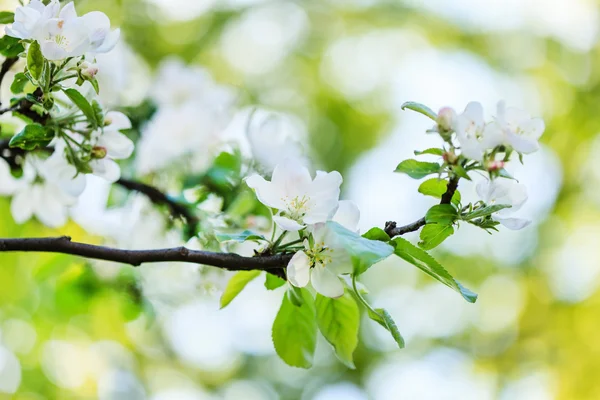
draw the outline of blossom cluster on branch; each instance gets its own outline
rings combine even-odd
[[[54,0],[47,5],[35,0],[17,9],[0,46],[7,68],[15,64],[23,71],[16,73],[10,88],[14,95],[9,108],[2,111],[21,121],[22,129],[9,138],[9,147],[0,154],[0,195],[11,196],[11,213],[18,224],[35,218],[49,227],[62,227],[70,217],[86,230],[105,237],[106,243],[120,248],[95,246],[59,239],[0,239],[0,251],[54,251],[114,262],[138,264],[185,262],[215,266],[227,270],[238,270],[222,292],[221,305],[225,308],[250,282],[264,272],[266,289],[287,288],[273,326],[273,342],[280,357],[291,366],[311,367],[319,330],[344,364],[353,367],[352,354],[357,345],[361,303],[369,318],[388,330],[400,347],[404,346],[403,338],[387,310],[371,307],[357,278],[387,257],[397,256],[460,294],[466,301],[475,302],[478,296],[461,284],[428,253],[454,234],[459,224],[472,224],[491,234],[501,224],[510,229],[522,229],[530,222],[515,215],[527,199],[526,188],[507,172],[506,166],[537,150],[545,126],[542,120],[499,102],[496,115],[486,121],[481,104],[471,102],[461,114],[448,107],[436,113],[423,104],[408,102],[402,107],[421,113],[436,123],[427,133],[438,135],[441,146],[415,152],[415,156],[434,157],[435,161],[403,160],[395,171],[421,181],[418,192],[440,200],[422,219],[401,227],[394,221],[359,234],[360,209],[350,200],[340,200],[342,176],[338,171],[314,173],[302,145],[302,130],[290,115],[246,108],[236,89],[217,83],[205,69],[189,67],[176,60],[165,60],[145,101],[137,107],[108,111],[99,97],[97,56],[114,48],[120,35],[103,13],[92,12],[79,17],[72,2],[62,7]],[[468,203],[458,190],[460,179],[471,180],[479,175],[484,177],[476,184],[480,200]],[[107,207],[111,183],[146,196],[128,195]],[[415,245],[400,236],[420,229],[420,241]],[[106,190],[88,197],[87,192],[96,184]],[[162,217],[156,207],[167,205],[170,216]],[[121,179],[121,168],[140,182]],[[90,216],[90,203],[104,198]],[[91,174],[105,180],[102,185]],[[155,249],[144,249],[150,242]]]

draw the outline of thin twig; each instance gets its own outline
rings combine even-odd
[[[391,237],[393,237],[416,231],[422,227],[426,224],[425,218],[422,218],[410,224],[398,227],[396,222],[392,221],[386,222],[384,231]],[[442,195],[441,199],[440,204],[450,204],[453,196],[457,189],[460,177],[456,176],[453,176],[448,183],[446,192]]]

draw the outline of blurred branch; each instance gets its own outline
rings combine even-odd
[[[230,271],[248,271],[253,270],[266,271],[285,279],[284,270],[293,254],[282,254],[267,256],[246,257],[231,253],[220,253],[192,250],[182,247],[148,250],[127,250],[87,244],[73,241],[67,236],[48,238],[13,238],[7,239],[0,238],[0,252],[40,252],[68,254],[93,259],[117,262],[137,266],[146,263],[169,262],[186,262],[211,266]]]
[[[416,231],[422,227],[427,223],[424,217],[412,223],[404,226],[398,227],[396,222],[392,221],[386,222],[384,231],[391,237],[393,237]],[[442,195],[441,199],[440,204],[450,204],[453,196],[457,189],[459,181],[459,177],[455,175],[450,179],[448,183],[446,192]]]
[[[2,80],[3,82],[5,76],[12,67],[18,60],[18,57],[14,57],[10,58],[6,58],[2,64],[0,68],[0,84],[2,84]]]

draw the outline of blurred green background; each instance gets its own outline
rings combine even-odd
[[[417,183],[391,173],[398,162],[437,141],[423,132],[431,126],[424,117],[399,110],[403,101],[419,101],[435,109],[448,105],[461,110],[469,100],[481,101],[489,114],[501,98],[546,119],[543,150],[515,168],[515,176],[529,186],[530,200],[522,212],[535,222],[522,232],[502,232],[492,236],[463,227],[435,255],[456,277],[481,295],[476,305],[466,304],[456,294],[399,260],[384,262],[364,275],[374,304],[389,309],[407,340],[407,349],[397,350],[385,331],[364,320],[355,370],[347,370],[321,342],[315,368],[305,371],[287,367],[273,354],[269,329],[280,302],[281,291],[267,292],[257,280],[224,311],[218,311],[219,286],[226,277],[212,276],[209,270],[191,280],[196,293],[184,301],[167,299],[158,310],[144,305],[133,268],[108,266],[114,273],[64,255],[0,254],[0,393],[19,399],[369,399],[600,399],[600,385],[596,379],[600,366],[600,257],[597,250],[600,239],[600,115],[597,108],[600,92],[599,4],[591,0],[394,0],[315,0],[293,1],[227,0],[85,0],[76,2],[80,13],[98,9],[108,14],[132,52],[119,59],[125,82],[147,82],[161,60],[172,55],[209,69],[217,81],[240,89],[244,105],[258,104],[297,115],[306,125],[316,166],[341,171],[345,178],[344,195],[360,204],[363,230],[391,219],[409,223],[433,204],[416,193]],[[6,199],[0,201],[1,237],[56,235],[36,222],[21,226],[13,224]],[[118,103],[134,106],[143,96],[123,84]],[[72,223],[59,231],[82,240],[97,240]],[[172,281],[190,279],[180,269],[174,269]],[[13,9],[17,2],[1,1],[2,9]],[[181,290],[174,284],[163,288],[165,293]]]

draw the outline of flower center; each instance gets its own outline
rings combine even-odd
[[[68,47],[70,42],[69,42],[65,36],[61,35],[55,35],[53,39],[56,43],[58,45],[63,48],[67,48]]]
[[[286,205],[287,211],[288,218],[298,221],[302,219],[305,216],[309,209],[309,205],[308,204],[310,199],[305,195],[301,196],[303,197],[297,196],[290,200],[289,198],[284,198],[283,200]]]
[[[311,261],[311,267],[319,266],[325,268],[330,262],[331,264],[332,259],[331,252],[332,254],[332,249],[326,247],[322,241],[321,243],[316,243],[311,249],[305,250],[305,252]]]

